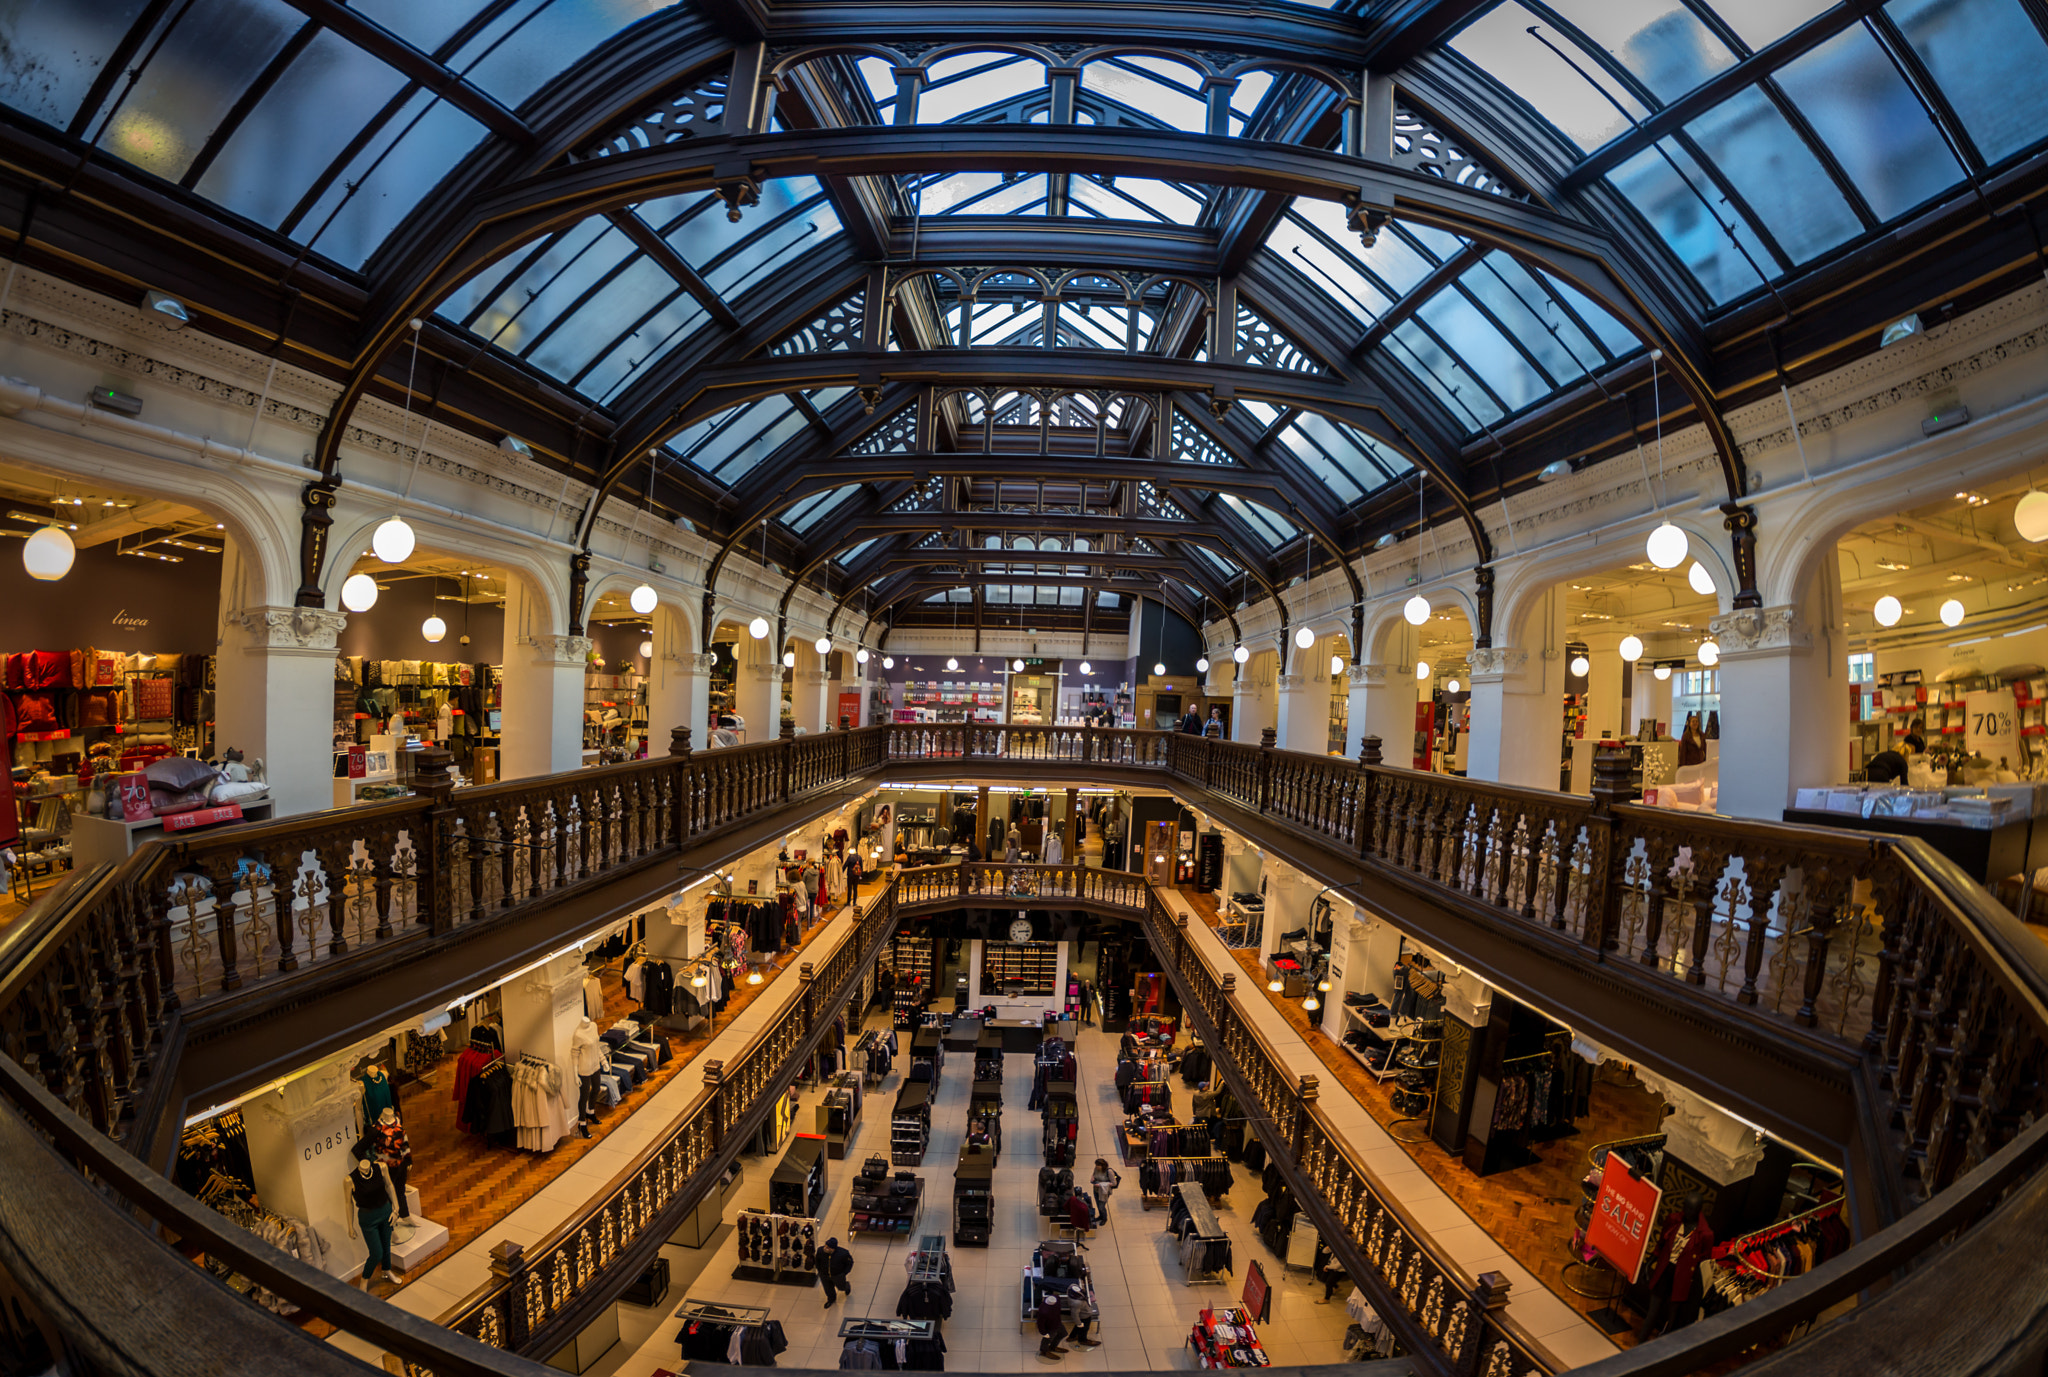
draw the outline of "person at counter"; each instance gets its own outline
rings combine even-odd
[[[1872,783],[1906,783],[1910,757],[1925,752],[1925,740],[1917,733],[1910,733],[1903,738],[1900,748],[1886,750],[1871,757],[1865,768],[1866,781]]]

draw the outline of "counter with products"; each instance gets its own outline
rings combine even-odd
[[[1198,1366],[1209,1369],[1266,1367],[1270,1365],[1253,1323],[1242,1308],[1204,1308],[1191,1329],[1188,1345],[1195,1356]]]
[[[2048,785],[2011,783],[1920,789],[1868,784],[1798,789],[1794,806],[1783,813],[1785,822],[1922,838],[1980,882],[1993,886],[2008,876],[2048,867]]]

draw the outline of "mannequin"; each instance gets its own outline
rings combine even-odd
[[[1657,1238],[1652,1256],[1654,1266],[1647,1283],[1648,1294],[1644,1318],[1637,1332],[1638,1343],[1655,1336],[1668,1320],[1670,1327],[1682,1327],[1695,1317],[1699,1264],[1710,1256],[1715,1239],[1711,1225],[1703,1219],[1703,1197],[1697,1192],[1687,1195],[1679,1211],[1667,1216]]]
[[[1014,864],[1021,862],[1021,848],[1022,838],[1020,829],[1013,825],[1009,829],[1005,839],[1004,856],[1005,863]]]
[[[356,1238],[359,1225],[368,1250],[361,1274],[351,1282],[368,1292],[373,1273],[381,1266],[385,1281],[398,1285],[406,1284],[405,1274],[393,1272],[390,1250],[392,1239],[393,1199],[403,1200],[403,1191],[394,1191],[386,1168],[361,1155],[346,1182],[347,1199],[344,1203],[343,1217],[349,1220],[349,1237]]]
[[[846,889],[845,867],[841,858],[835,850],[828,850],[824,868],[825,876],[825,886],[829,902],[835,906],[843,902]]]
[[[356,1156],[372,1161],[385,1171],[393,1189],[393,1201],[398,1219],[411,1220],[406,1197],[406,1181],[412,1157],[409,1142],[395,1108],[388,1105],[380,1109],[354,1150]],[[368,1087],[366,1081],[366,1105]]]
[[[589,1125],[596,1120],[600,1075],[605,1063],[604,1051],[596,1024],[586,1016],[579,1023],[571,1038],[573,1066],[579,1082],[578,1122],[577,1131],[584,1138],[590,1137]]]
[[[1041,860],[1045,865],[1060,865],[1064,863],[1064,849],[1061,833],[1061,824],[1056,822],[1047,823],[1045,840]]]
[[[381,1064],[368,1061],[361,1067],[358,1078],[362,1086],[364,1123],[375,1123],[381,1111],[388,1109],[397,1110],[400,1106],[397,1087],[389,1078]]]

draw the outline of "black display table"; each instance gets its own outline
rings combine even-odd
[[[2004,878],[2048,866],[2048,819],[2022,818],[1989,828],[1974,828],[1936,819],[1909,817],[1865,817],[1849,813],[1794,808],[1785,810],[1782,817],[1788,823],[1920,838],[1991,890]]]

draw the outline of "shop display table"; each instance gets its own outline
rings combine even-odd
[[[1048,1240],[1040,1243],[1034,1252],[1031,1264],[1023,1269],[1020,1327],[1027,1331],[1035,1325],[1037,1305],[1045,1290],[1052,1289],[1061,1296],[1063,1312],[1071,1316],[1073,1304],[1069,1291],[1076,1284],[1083,1286],[1087,1298],[1092,1305],[1096,1300],[1088,1263],[1080,1255],[1072,1241]]]
[[[1241,1308],[1203,1309],[1191,1330],[1188,1346],[1194,1352],[1198,1366],[1209,1369],[1263,1367],[1271,1365],[1250,1319]]]
[[[2021,816],[1979,827],[1960,822],[1908,816],[1862,816],[1856,813],[1792,807],[1782,813],[1787,823],[1920,838],[1963,869],[1972,878],[1991,888],[2010,876],[2048,867],[2048,818]]]
[[[428,1219],[418,1213],[416,1204],[411,1206],[415,1211],[409,1222],[415,1226],[409,1236],[401,1237],[406,1220],[393,1221],[399,1226],[393,1236],[390,1253],[394,1271],[406,1273],[445,1249],[450,1239],[450,1233],[446,1226]],[[415,1196],[413,1190],[408,1188],[408,1197]]]
[[[997,1019],[989,1021],[983,1026],[986,1033],[991,1032],[999,1035],[1001,1050],[1006,1053],[1030,1053],[1036,1051],[1045,1032],[1040,1021],[1029,1019]]]
[[[118,866],[142,843],[163,839],[166,835],[163,818],[117,821],[78,812],[72,818],[73,867],[79,869],[102,863]],[[244,822],[268,821],[272,815],[272,801],[266,797],[241,805]],[[225,823],[183,835],[209,836],[237,824]]]

